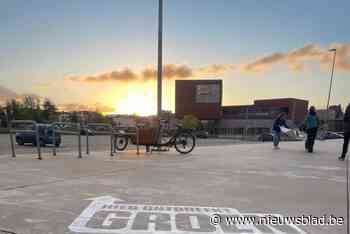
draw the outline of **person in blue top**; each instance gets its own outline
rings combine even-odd
[[[281,137],[281,126],[286,127],[284,128],[289,128],[286,123],[285,117],[287,113],[283,112],[281,113],[280,113],[274,121],[272,129],[273,139],[273,144],[275,149],[279,149],[279,144]]]
[[[344,160],[348,151],[349,142],[350,140],[350,104],[349,104],[346,109],[344,116],[344,140],[342,153],[340,157],[338,159],[342,161]]]
[[[305,130],[306,130],[307,138],[305,142],[305,150],[311,153],[313,152],[313,148],[314,146],[315,140],[320,123],[319,119],[316,113],[316,110],[314,106],[311,106],[309,110],[309,112],[304,122]]]

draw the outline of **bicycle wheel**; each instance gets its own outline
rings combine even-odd
[[[119,151],[121,151],[125,150],[128,144],[128,137],[124,136],[117,136],[114,143],[115,144],[115,148]]]
[[[184,132],[183,132],[176,136],[175,143],[175,148],[179,153],[184,154],[190,153],[194,148],[195,146],[195,138],[192,134]]]

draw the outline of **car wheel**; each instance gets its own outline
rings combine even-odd
[[[19,139],[16,140],[18,145],[24,145],[24,144],[23,140],[19,138]]]

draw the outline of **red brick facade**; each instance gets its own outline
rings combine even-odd
[[[222,80],[176,80],[175,91],[175,113],[177,118],[182,118],[186,115],[192,115],[196,116],[199,120],[213,120],[221,118],[222,92]],[[198,85],[218,85],[218,94],[214,96],[217,100],[210,103],[200,102],[197,99]]]
[[[289,119],[297,123],[299,123],[303,121],[306,115],[308,110],[308,106],[309,102],[306,100],[297,99],[293,98],[282,98],[278,99],[274,99],[256,100],[254,101],[254,105],[262,107],[279,108],[285,108],[288,110],[288,114],[287,119]]]

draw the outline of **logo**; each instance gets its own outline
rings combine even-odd
[[[157,234],[190,234],[243,233],[247,233],[294,234],[306,234],[294,224],[288,224],[278,226],[245,224],[229,225],[223,222],[222,217],[237,216],[239,217],[252,216],[260,217],[264,214],[244,214],[233,208],[213,207],[185,206],[177,206],[138,204],[128,204],[119,199],[108,196],[104,196],[88,200],[93,200],[90,204],[73,222],[69,227],[71,231],[76,233],[97,234],[148,234],[152,233]]]

